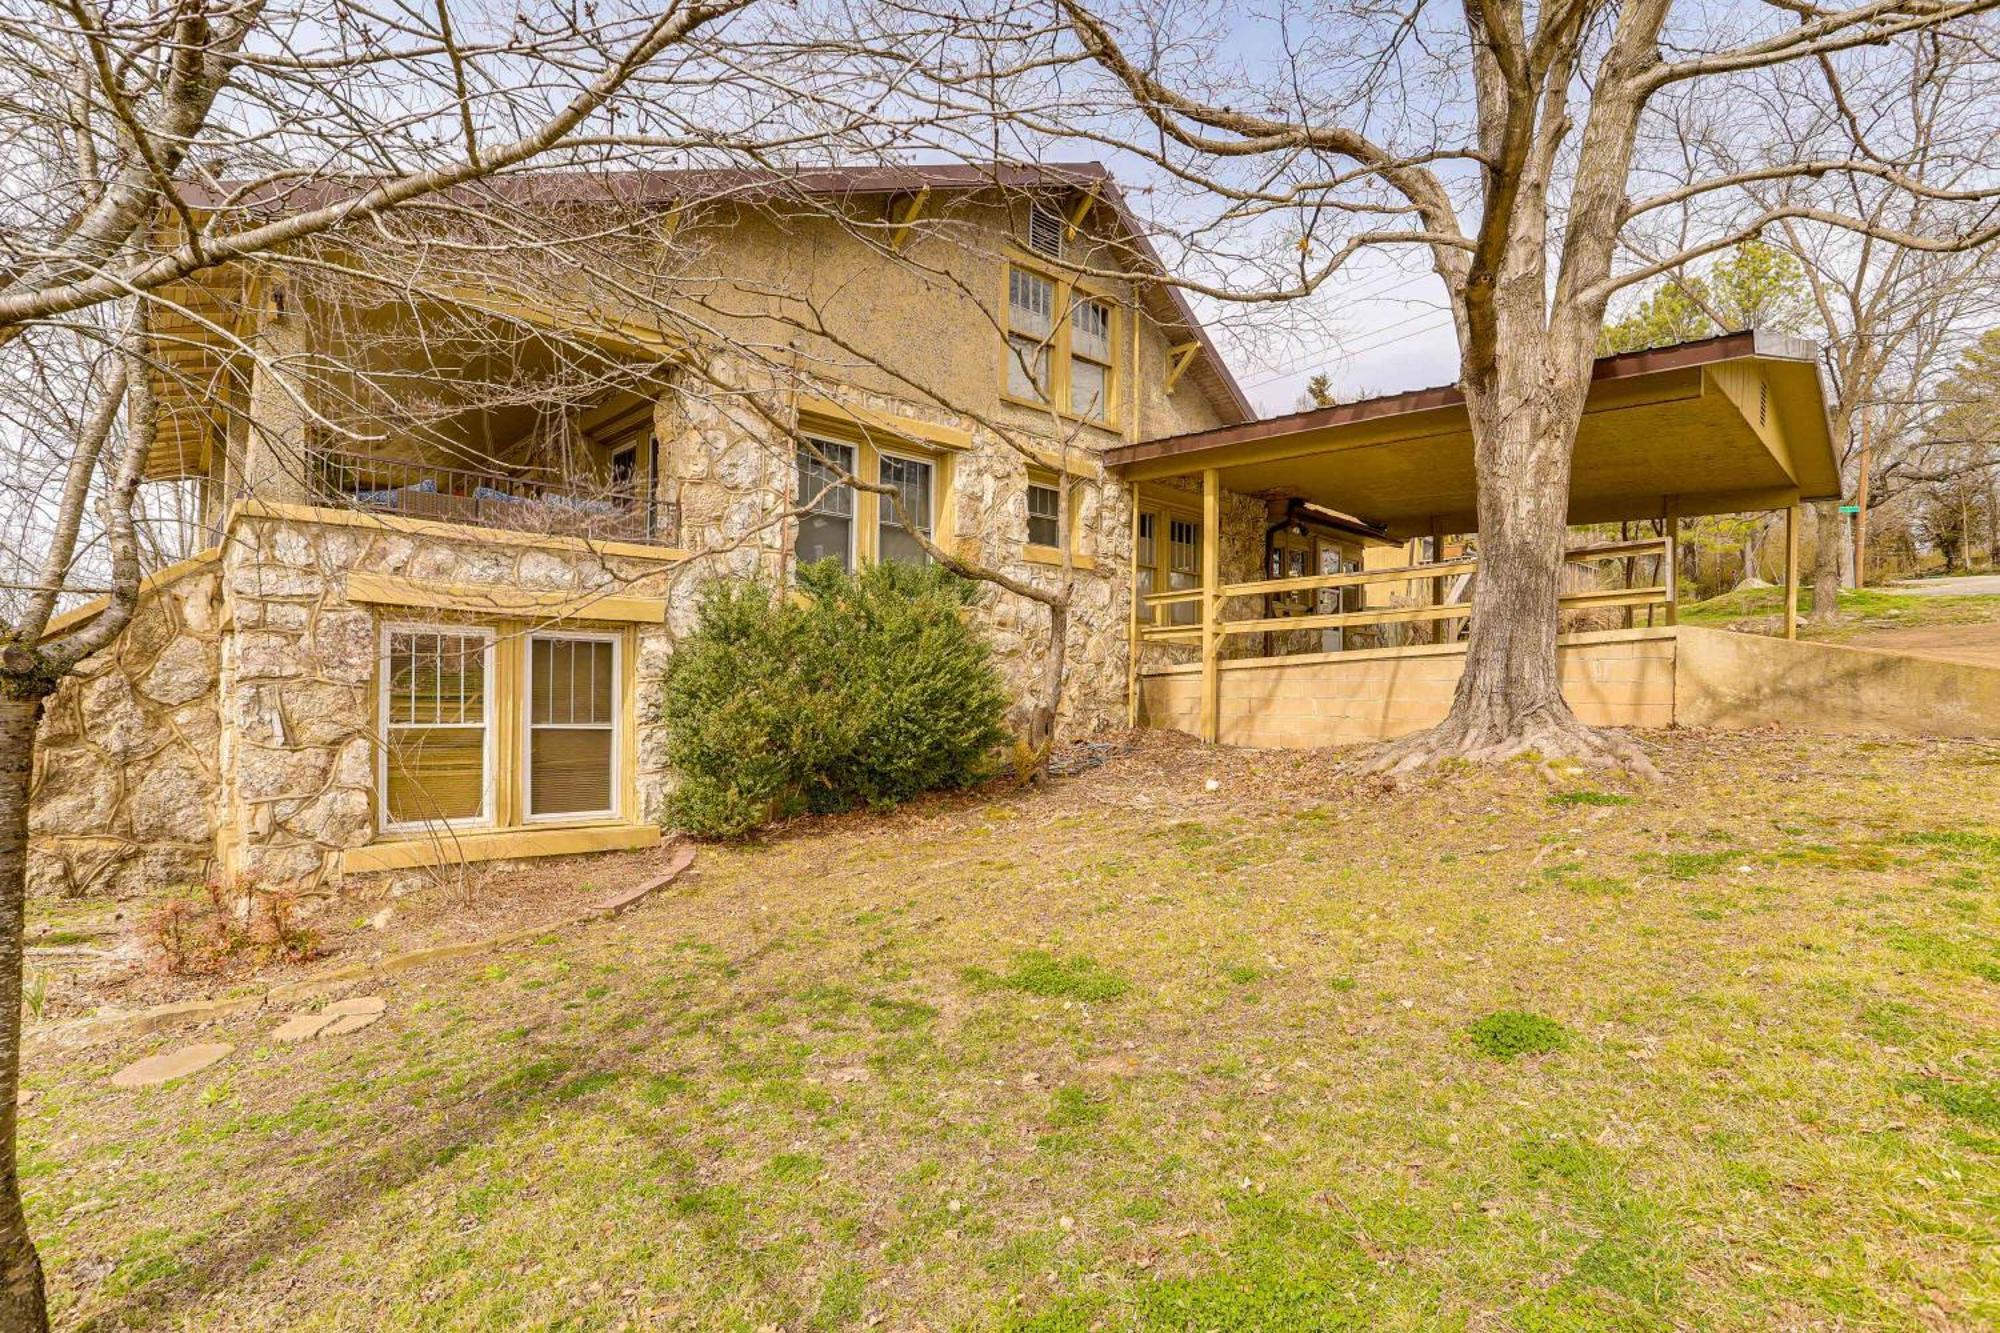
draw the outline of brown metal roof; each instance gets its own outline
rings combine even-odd
[[[1576,444],[1569,495],[1572,523],[1658,516],[1670,500],[1684,516],[1761,509],[1838,495],[1841,485],[1813,343],[1783,335],[1750,331],[1598,359]],[[1463,393],[1454,386],[1437,386],[1108,449],[1105,462],[1131,481],[1150,481],[1217,469],[1224,488],[1247,494],[1303,498],[1356,516],[1398,535],[1421,533],[1442,520],[1449,531],[1469,531],[1476,521],[1477,471]]]
[[[1232,425],[1142,441],[1107,450],[1106,463],[1117,466],[1310,431],[1379,420],[1398,415],[1463,405],[1463,390],[1452,384],[1411,390]],[[1594,383],[1760,355],[1813,362],[1816,348],[1808,341],[1760,330],[1745,330],[1693,341],[1597,358],[1592,369]]]
[[[937,190],[1088,188],[1118,216],[1143,264],[1164,275],[1167,271],[1108,169],[1095,160],[1078,162],[889,164],[773,169],[705,168],[592,172],[531,170],[486,178],[445,192],[442,197],[465,206],[491,200],[517,206],[580,204],[665,204],[692,197],[760,202],[791,196],[835,197]],[[360,194],[375,183],[367,177],[294,181],[226,182],[214,188],[192,183],[182,188],[190,208],[288,212],[322,207]],[[1252,405],[1178,286],[1163,282],[1156,287],[1171,306],[1171,320],[1185,328],[1202,349],[1201,382],[1245,423],[1257,417]]]

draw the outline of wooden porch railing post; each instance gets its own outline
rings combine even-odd
[[[1666,587],[1665,623],[1670,627],[1678,624],[1678,590],[1680,534],[1680,497],[1675,495],[1666,497],[1664,508],[1664,526],[1665,548],[1661,581]]]
[[[1131,489],[1130,552],[1130,608],[1128,634],[1128,727],[1137,728],[1140,718],[1140,681],[1141,611],[1142,605],[1140,563],[1141,510],[1138,489],[1135,484]]]
[[[1202,472],[1203,487],[1201,637],[1202,692],[1200,716],[1201,738],[1210,744],[1219,740],[1219,620],[1221,493],[1218,470],[1211,468]]]
[[[1787,507],[1785,515],[1784,628],[1784,637],[1789,640],[1797,639],[1799,576],[1799,528],[1800,506],[1796,502]]]

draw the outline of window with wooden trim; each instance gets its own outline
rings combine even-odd
[[[1055,405],[1066,415],[1108,426],[1113,425],[1118,391],[1117,314],[1113,303],[1078,286],[1012,263],[1007,270],[1007,302],[1003,384],[1008,398],[1038,406]]]
[[[383,827],[395,829],[487,823],[492,820],[490,693],[493,635],[485,630],[391,625],[386,629],[380,699],[384,728],[379,784]]]
[[[797,504],[806,510],[800,517],[796,539],[796,560],[802,564],[837,557],[844,569],[853,569],[856,556],[855,528],[856,492],[842,481],[843,475],[855,475],[855,448],[850,445],[816,439],[800,445],[797,451]]]
[[[927,461],[897,455],[881,454],[879,458],[879,483],[895,487],[911,524],[927,538],[934,530],[934,465]],[[918,564],[928,563],[929,556],[917,539],[899,520],[896,507],[886,495],[877,499],[878,518],[877,559]]]
[[[1134,554],[1137,587],[1140,597],[1157,591],[1176,592],[1196,590],[1201,587],[1202,536],[1200,520],[1192,516],[1158,508],[1145,508],[1137,516],[1137,539]],[[1150,618],[1142,607],[1141,618],[1157,624],[1188,625],[1200,623],[1199,602],[1189,601],[1153,608]]]
[[[1046,484],[1031,479],[1026,491],[1027,511],[1027,525],[1026,538],[1029,544],[1044,547],[1060,547],[1062,524],[1061,518],[1062,492],[1052,477]]]
[[[1051,279],[1014,265],[1009,271],[1009,296],[1007,326],[1007,389],[1015,397],[1042,403],[1051,401],[1049,368],[1056,325],[1057,284]]]
[[[528,819],[608,817],[614,812],[618,778],[619,642],[614,635],[536,634],[529,639],[526,789]]]
[[[1069,390],[1070,412],[1095,421],[1110,417],[1110,395],[1112,380],[1111,310],[1108,304],[1091,298],[1075,301],[1069,320]]]
[[[937,542],[937,523],[948,510],[950,455],[948,449],[926,450],[920,444],[899,439],[895,451],[877,447],[864,436],[858,444],[815,439],[797,450],[798,503],[802,509],[795,541],[795,562],[804,564],[832,556],[848,570],[883,559],[925,564],[930,559],[917,534]],[[892,486],[901,497],[911,525],[905,528],[889,495],[847,486],[838,479],[849,474],[862,484]]]

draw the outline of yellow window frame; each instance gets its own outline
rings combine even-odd
[[[488,807],[482,819],[463,825],[483,833],[522,833],[630,824],[637,819],[637,629],[631,624],[590,621],[504,619],[436,612],[430,614],[388,613],[377,628],[384,648],[378,660],[374,697],[374,731],[378,748],[385,748],[388,729],[386,686],[388,632],[479,633],[488,638],[486,738]],[[529,818],[525,778],[528,760],[528,643],[535,634],[583,636],[614,641],[618,700],[613,735],[613,807],[610,813]],[[388,825],[380,763],[374,798],[377,843],[435,840],[446,827],[436,821]]]
[[[878,442],[873,433],[865,430],[848,431],[813,428],[802,429],[801,434],[809,439],[850,446],[855,450],[855,476],[866,483],[879,484],[883,455],[926,463],[932,468],[931,541],[945,551],[953,550],[950,516],[954,513],[954,450],[904,435]],[[880,561],[880,520],[891,508],[888,498],[871,491],[856,489],[853,494],[854,502],[852,544],[853,564],[856,569]]]
[[[1135,496],[1136,509],[1141,518],[1151,517],[1153,528],[1151,564],[1141,565],[1136,542],[1137,523],[1134,524],[1135,542],[1132,557],[1135,567],[1149,570],[1152,577],[1149,592],[1159,593],[1171,590],[1171,524],[1177,520],[1194,526],[1197,551],[1201,542],[1202,515],[1199,508],[1166,499],[1158,492],[1140,491]],[[1158,626],[1198,623],[1200,618],[1198,603],[1184,603],[1141,607],[1140,622]]]
[[[1000,266],[1000,396],[1003,401],[1042,412],[1054,411],[1062,418],[1109,431],[1121,430],[1119,411],[1125,369],[1121,355],[1120,329],[1126,313],[1120,301],[1092,283],[1064,276],[1034,264],[1009,259]],[[1024,397],[1011,391],[1012,371],[1016,364],[1012,338],[1038,336],[1013,327],[1012,280],[1017,269],[1053,284],[1052,328],[1041,342],[1048,354],[1047,402]],[[1101,415],[1091,416],[1070,411],[1072,352],[1072,316],[1079,303],[1086,301],[1102,304],[1107,311],[1107,362],[1089,356],[1082,358],[1105,368],[1105,385]]]
[[[1027,486],[1048,488],[1058,492],[1063,532],[1067,532],[1071,567],[1094,570],[1096,561],[1083,550],[1083,490],[1091,483],[1084,477],[1052,468],[1030,464],[1027,469]],[[1031,563],[1058,566],[1064,563],[1061,546],[1041,544],[1028,540],[1024,531],[1023,538],[1024,559]]]

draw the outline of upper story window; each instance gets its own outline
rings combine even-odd
[[[1056,405],[1069,415],[1109,425],[1115,416],[1117,323],[1113,304],[1067,283],[1019,265],[1009,265],[1005,355],[1005,392],[1012,399],[1036,405]]]
[[[1051,279],[1016,266],[1010,269],[1007,333],[1008,393],[1035,402],[1049,402],[1049,368],[1055,324],[1056,285]]]

